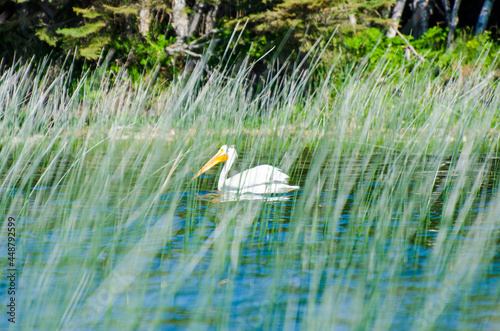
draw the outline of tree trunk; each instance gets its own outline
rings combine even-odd
[[[184,44],[188,37],[189,25],[189,19],[186,10],[186,0],[173,0],[173,6],[172,25],[176,31],[177,39],[176,44]]]
[[[429,17],[430,15],[429,0],[414,0],[414,6],[415,14],[417,18],[416,22],[416,26],[415,37],[418,38],[426,33],[428,29]]]
[[[199,27],[202,20],[202,19],[207,11],[207,9],[212,6],[202,1],[200,1],[195,3],[195,5],[191,8],[194,13],[190,20],[189,30],[188,33],[189,37],[193,36],[196,31]]]
[[[494,0],[485,0],[479,16],[475,31],[475,35],[481,34],[483,32],[486,27],[494,2]]]
[[[451,15],[451,19],[449,27],[449,29],[447,37],[447,47],[451,47],[452,43],[453,43],[454,33],[456,29],[458,22],[458,11],[460,6],[461,0],[455,0],[455,1]]]
[[[139,31],[141,35],[145,38],[147,38],[149,34],[150,27],[152,19],[151,4],[152,0],[141,0],[140,3],[139,18],[138,16],[139,24]]]
[[[205,34],[208,33],[216,28],[216,17],[219,5],[219,1],[216,1],[206,15],[205,24]]]
[[[396,29],[398,29],[399,24],[404,8],[406,4],[406,0],[397,0],[396,4],[395,4],[391,18],[393,22],[389,29],[387,33],[387,38],[391,38],[395,37],[396,33]]]
[[[442,0],[442,3],[444,7],[445,11],[445,17],[447,25],[450,26],[451,22],[451,8],[449,0]]]

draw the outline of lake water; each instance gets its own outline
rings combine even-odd
[[[353,217],[352,210],[363,211],[356,196],[359,190],[369,194],[381,183],[356,183],[338,218],[333,222],[333,206],[338,202],[336,190],[324,188],[312,193],[304,190],[308,164],[304,164],[295,174],[302,174],[303,181],[292,178],[302,189],[287,195],[285,201],[220,201],[216,191],[211,191],[217,176],[213,173],[202,178],[200,190],[189,187],[179,191],[167,191],[161,195],[150,213],[134,215],[133,203],[117,204],[124,195],[117,191],[101,204],[87,205],[85,201],[70,200],[63,193],[51,199],[51,206],[61,212],[40,231],[35,226],[39,219],[18,219],[16,262],[19,270],[17,299],[19,326],[42,329],[148,329],[151,325],[155,329],[297,329],[301,328],[324,329],[327,325],[339,330],[356,328],[405,329],[500,329],[500,216],[486,225],[475,221],[479,215],[499,206],[497,180],[493,176],[473,201],[465,224],[454,234],[452,225],[444,241],[441,237],[444,193],[436,195],[423,226],[418,209],[393,211],[375,218]],[[82,206],[98,215],[109,213],[110,218],[82,226],[74,225],[70,232],[55,220]],[[312,194],[317,206],[302,214],[296,208]],[[0,284],[3,294],[8,286],[4,276]],[[373,198],[371,208],[376,208],[381,200]],[[419,198],[402,197],[415,205]],[[4,315],[1,321],[2,328],[9,326]],[[143,200],[134,201],[139,211]],[[146,191],[142,198],[146,201],[151,193]],[[119,215],[133,215],[122,221]],[[441,244],[437,257],[435,252],[437,243]],[[445,181],[446,171],[442,171],[441,180]],[[398,185],[414,185],[410,182]],[[41,190],[53,188],[36,187]]]

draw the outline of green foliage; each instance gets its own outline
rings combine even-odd
[[[324,47],[334,32],[338,31],[332,43],[339,47],[326,47],[323,53],[323,63],[327,66],[331,65],[338,57],[337,50],[343,47],[339,32],[365,29],[363,22],[367,22],[369,17],[386,11],[387,1],[368,1],[316,0],[286,0],[281,2],[270,2],[266,3],[269,7],[265,10],[255,12],[247,11],[248,15],[231,20],[223,21],[222,25],[226,27],[231,31],[236,27],[238,22],[245,23],[245,29],[237,45],[229,45],[235,54],[240,54],[240,56],[232,59],[236,62],[248,56],[251,63],[255,61],[270,50],[274,48],[273,52],[266,58],[260,60],[254,69],[257,74],[262,76],[270,66],[269,62],[277,58],[283,63],[287,61],[294,63],[300,63],[320,38],[319,46]],[[387,25],[388,19],[381,18],[376,23],[372,19],[369,24],[382,26]],[[366,53],[364,46],[357,50],[358,56]],[[360,24],[353,24],[350,18],[353,14]],[[374,28],[368,30],[378,34],[382,33]],[[306,60],[303,66],[307,66],[311,63]],[[227,44],[225,44],[219,49],[224,50]],[[240,30],[244,24],[239,24]],[[361,44],[366,42],[360,39]],[[376,35],[371,37],[377,39]]]
[[[154,39],[147,38],[146,42],[126,39],[119,36],[118,38],[109,41],[109,46],[116,50],[118,54],[130,54],[136,62],[129,67],[129,73],[134,80],[141,79],[145,70],[140,68],[150,69],[158,65],[163,66],[169,65],[169,58],[165,50],[167,46],[174,44],[176,39],[173,36],[167,37],[163,34]],[[111,65],[111,71],[119,72],[121,65],[116,62]]]
[[[98,22],[90,23],[86,24],[80,27],[74,28],[69,28],[59,29],[55,32],[65,37],[76,38],[85,38],[100,31],[102,28],[106,26],[106,23],[102,21],[96,21]]]
[[[48,33],[46,28],[41,28],[36,31],[36,33],[37,37],[42,41],[46,42],[49,45],[53,47],[55,47],[57,44],[58,38]]]
[[[444,70],[451,74],[459,63],[463,66],[474,65],[479,57],[481,57],[484,70],[488,70],[500,49],[499,45],[492,42],[490,33],[485,33],[473,38],[470,32],[458,31],[459,36],[455,41],[453,49],[447,49],[446,40],[447,29],[433,27],[428,30],[426,34],[415,41],[410,35],[406,37],[416,52],[425,58],[426,62],[419,64],[426,66],[430,65],[440,70]],[[420,62],[419,58],[409,49],[405,41],[399,36],[389,39],[377,27],[350,32],[344,37],[340,37],[334,40],[335,46],[345,49],[344,58],[347,62],[356,63],[365,63],[368,59],[371,69],[383,58],[391,60],[388,70],[395,70],[405,63],[410,64],[409,69],[413,68],[413,64]]]
[[[137,15],[138,13],[138,7],[136,6],[127,6],[115,7],[103,4],[103,8],[113,13],[115,15]]]
[[[416,40],[412,40],[412,45],[418,49],[423,50],[427,49],[431,52],[435,52],[440,51],[446,48],[446,38],[448,29],[443,29],[439,27],[432,27],[420,38]],[[431,57],[437,53],[430,53]]]
[[[137,26],[138,4],[134,3],[124,3],[120,1],[104,1],[104,3],[96,3],[88,7],[73,6],[71,13],[77,17],[69,21],[73,26],[59,26],[55,30],[48,27],[39,28],[36,33],[37,37],[42,41],[53,47],[58,47],[66,52],[78,47],[77,57],[85,60],[92,64],[97,62],[104,51],[112,50],[115,60],[109,64],[111,69],[117,71],[123,64],[127,65],[132,76],[136,79],[147,70],[151,69],[156,63],[164,66],[171,65],[164,50],[169,45],[175,42],[173,31],[170,27],[153,23],[148,37],[143,37],[138,34]],[[158,10],[165,10],[163,5],[157,5]]]
[[[83,8],[73,7],[73,11],[77,14],[82,16],[82,17],[91,19],[101,17],[102,15],[102,14],[93,9],[89,9]]]
[[[493,64],[500,49],[499,44],[494,42],[491,37],[491,32],[487,31],[481,34],[471,38],[471,31],[458,30],[459,37],[455,39],[454,45],[453,49],[444,51],[439,60],[441,66],[448,65],[457,65],[460,60],[464,64],[472,65],[477,61],[478,57],[481,57],[483,61],[482,65],[488,67]],[[496,68],[499,68],[497,64]]]
[[[382,42],[384,37],[382,32],[376,28],[370,28],[355,32],[352,32],[351,36],[341,39],[337,40],[337,43],[340,44],[347,49],[349,55],[355,58],[362,58],[372,51],[374,52],[370,58],[371,61],[376,62],[380,57],[383,50],[377,46]]]
[[[95,37],[90,40],[87,46],[83,47],[84,48],[79,49],[80,55],[87,59],[96,60],[99,58],[101,53],[104,48],[104,47],[108,45],[110,41],[110,38],[106,36],[102,37]]]

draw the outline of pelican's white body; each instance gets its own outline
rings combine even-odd
[[[288,185],[289,176],[284,173],[278,168],[268,165],[261,165],[244,171],[227,179],[227,177],[230,169],[237,157],[237,154],[234,146],[223,145],[217,155],[227,155],[227,159],[221,172],[218,183],[218,190],[226,192],[236,192],[239,194],[249,193],[256,194],[263,194],[284,193],[299,189],[299,186]]]
[[[278,168],[267,165],[261,165],[244,171],[229,178],[226,178],[229,168],[226,168],[229,163],[229,158],[227,163],[226,163],[221,173],[218,183],[218,191],[237,191],[240,193],[267,194],[274,193],[285,193],[299,188],[299,186],[294,186],[288,185],[289,176],[284,173]]]

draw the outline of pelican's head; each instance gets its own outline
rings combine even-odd
[[[235,147],[233,145],[227,146],[229,145],[223,145],[215,155],[205,164],[193,178],[194,179],[198,177],[219,163],[227,161],[229,159],[231,163],[237,156]]]

